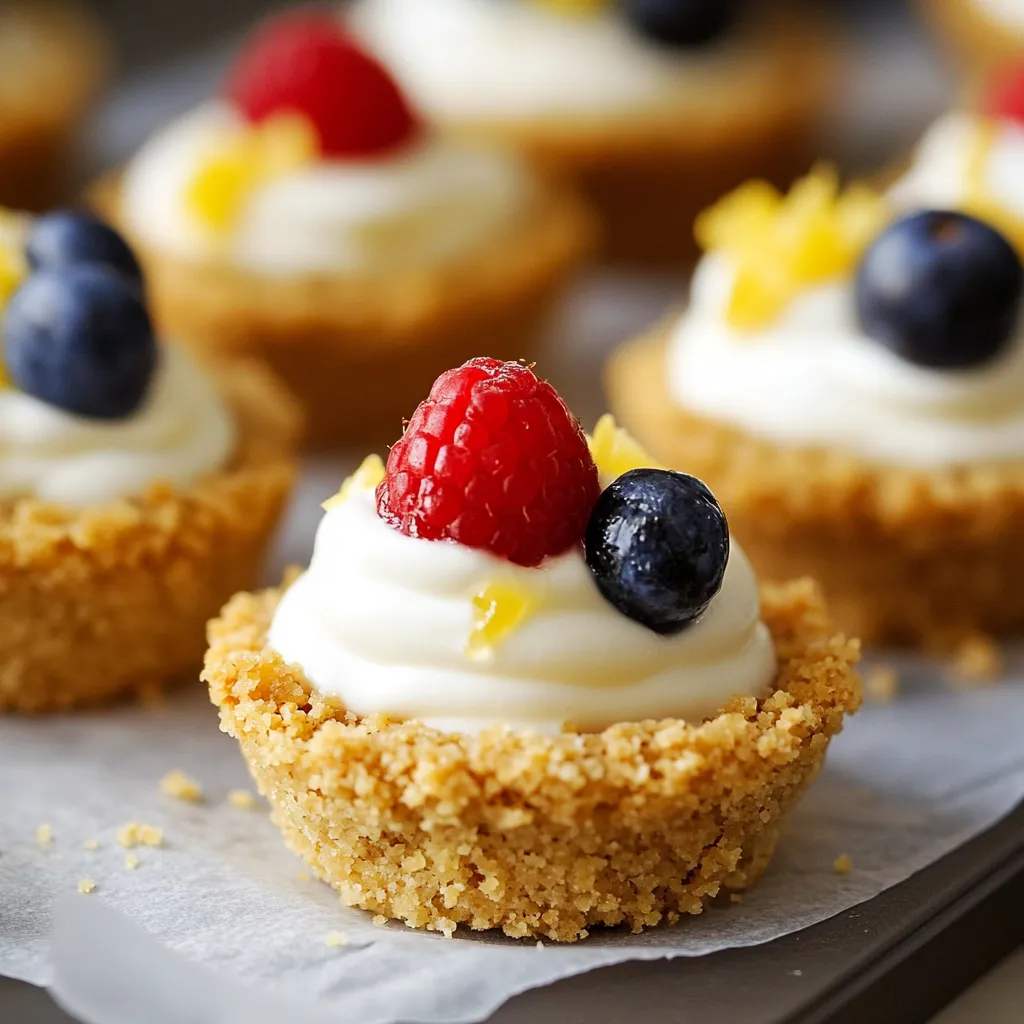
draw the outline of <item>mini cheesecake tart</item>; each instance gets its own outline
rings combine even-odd
[[[94,23],[79,4],[60,0],[16,0],[0,5],[0,203],[11,207],[40,210],[66,195],[71,136],[104,78],[107,62],[106,48]]]
[[[588,212],[569,191],[542,180],[515,155],[454,141],[424,126],[384,69],[343,34],[340,20],[323,14],[293,13],[272,20],[256,33],[229,76],[222,94],[155,134],[119,176],[96,189],[97,203],[131,238],[147,271],[157,321],[164,329],[200,351],[251,355],[268,363],[301,400],[308,415],[310,445],[325,448],[357,436],[389,437],[441,369],[470,356],[484,323],[494,351],[511,359],[528,356],[541,337],[554,301],[590,247],[594,229]],[[372,386],[386,372],[388,388]]]
[[[758,173],[785,184],[806,168],[813,156],[820,116],[830,98],[837,59],[829,37],[806,11],[796,12],[784,4],[711,0],[682,4],[634,0],[563,2],[556,0],[359,0],[342,8],[349,26],[399,77],[434,121],[461,135],[515,147],[540,166],[574,183],[601,218],[605,256],[614,262],[663,267],[691,261],[697,256],[691,230],[695,214],[729,188]]]
[[[0,418],[0,711],[45,712],[104,701],[126,692],[149,690],[195,671],[202,662],[205,622],[232,592],[256,582],[268,542],[291,488],[299,419],[293,400],[264,368],[241,362],[202,371],[184,351],[155,341],[142,294],[138,266],[129,248],[109,227],[82,214],[60,211],[36,219],[6,214],[0,219],[0,298],[4,336]]]
[[[923,0],[922,5],[928,19],[948,49],[970,70],[984,72],[1019,57],[1024,50],[1024,9],[1017,0]]]
[[[384,463],[371,456],[327,504],[310,568],[275,590],[236,596],[210,626],[205,675],[224,730],[235,737],[287,843],[350,905],[450,936],[459,926],[571,942],[598,926],[627,925],[635,931],[699,911],[721,891],[747,888],[765,871],[785,819],[823,762],[829,740],[859,703],[858,644],[834,633],[820,594],[811,581],[759,586],[713,495],[695,478],[653,466],[638,445],[606,416],[589,441],[555,391],[522,364],[478,358],[441,376]]]
[[[841,627],[867,640],[948,649],[980,634],[1013,632],[1024,626],[1024,606],[1016,581],[1024,567],[1020,522],[1024,511],[1024,337],[1020,333],[1021,264],[1008,236],[975,215],[932,209],[901,192],[901,208],[860,185],[840,193],[833,176],[820,170],[783,197],[755,182],[729,197],[702,219],[701,232],[709,251],[696,272],[688,310],[617,352],[607,370],[611,408],[659,460],[701,476],[715,489],[757,571],[770,578],[805,573],[819,580]]]

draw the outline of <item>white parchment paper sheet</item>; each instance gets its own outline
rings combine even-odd
[[[244,999],[248,1024],[277,1024],[286,1008],[302,1020],[455,1022],[479,1020],[517,992],[620,960],[702,955],[723,948],[761,943],[822,920],[882,891],[994,823],[1024,796],[1023,681],[969,693],[955,693],[923,672],[893,705],[868,706],[835,742],[827,767],[797,812],[768,875],[742,902],[713,908],[703,916],[640,936],[604,933],[572,948],[519,944],[493,937],[445,940],[395,926],[375,927],[364,913],[343,909],[326,886],[299,876],[303,865],[286,852],[263,811],[238,809],[225,801],[230,788],[249,785],[236,746],[217,731],[216,714],[197,689],[180,695],[162,709],[137,708],[50,719],[0,720],[0,972],[44,985],[58,972],[93,981],[92,999],[143,978],[154,992],[185,972],[175,999],[155,1001],[146,1024],[233,1020]],[[158,824],[167,832],[163,849],[139,849],[140,866],[127,871],[114,834],[129,819]],[[207,790],[205,803],[191,806],[160,795],[157,781],[176,766],[195,774]],[[50,948],[53,907],[63,901],[64,934],[55,958]],[[122,918],[135,922],[158,941],[141,944],[118,928]],[[44,820],[53,826],[54,843],[43,850],[35,842],[36,826]],[[115,1003],[91,1012],[91,1020],[119,1024]],[[851,855],[854,870],[840,877],[831,866],[841,852]],[[345,933],[349,945],[328,949],[323,937],[335,930]],[[75,887],[84,876],[96,881],[96,892],[80,897]],[[202,1018],[182,1015],[193,1002],[206,1008]],[[192,970],[166,956],[164,947],[196,965]],[[126,977],[123,950],[127,948],[135,961]],[[227,1000],[235,1010],[216,1013],[217,999]],[[87,838],[99,839],[100,850],[84,850]]]

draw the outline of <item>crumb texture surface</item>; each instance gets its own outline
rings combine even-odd
[[[397,723],[380,716],[358,718],[316,694],[297,666],[286,664],[266,643],[267,629],[282,591],[237,595],[210,626],[205,675],[224,730],[236,737],[286,842],[349,905],[449,935],[458,927],[503,929],[509,936],[574,941],[596,926],[625,924],[635,931],[697,912],[722,890],[741,890],[754,882],[767,866],[785,817],[821,766],[830,738],[860,701],[856,643],[834,635],[820,595],[810,581],[763,588],[764,617],[775,638],[780,664],[775,691],[764,699],[738,698],[712,720],[692,725],[673,720],[618,724],[601,733],[543,736],[492,729],[478,735],[442,734],[415,721]]]

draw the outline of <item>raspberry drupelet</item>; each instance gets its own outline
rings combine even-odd
[[[369,157],[398,148],[418,134],[419,122],[396,83],[375,59],[356,46],[343,32],[337,19],[325,13],[293,12],[269,20],[239,57],[225,85],[225,96],[255,124],[277,114],[294,113],[308,117],[317,131],[323,156],[337,158]]]
[[[598,473],[581,426],[553,387],[521,363],[478,357],[438,377],[427,399],[415,411],[402,438],[391,449],[384,479],[377,488],[377,508],[379,516],[407,535],[432,540],[449,539],[470,547],[483,548],[518,565],[533,566],[578,544],[600,490]]]

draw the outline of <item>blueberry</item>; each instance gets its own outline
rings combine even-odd
[[[622,0],[627,19],[644,36],[656,42],[674,46],[699,46],[710,42],[722,35],[735,19],[739,4],[738,0]]]
[[[683,473],[654,469],[634,469],[620,476],[601,494],[590,516],[584,538],[586,559],[602,595],[626,615],[660,634],[676,634],[697,619],[721,588],[729,553],[729,532],[726,518],[711,492],[698,480]]]
[[[99,263],[115,268],[136,282],[142,282],[142,272],[133,251],[119,234],[106,224],[86,213],[69,209],[52,211],[36,219],[30,231],[26,245],[27,260],[33,269],[52,269],[80,263]]]
[[[889,226],[868,248],[858,270],[855,289],[856,312],[862,331],[908,361],[928,368],[949,369],[976,367],[995,359],[1009,343],[1018,321],[1024,284],[1024,269],[1014,248],[1000,233],[984,222],[959,212],[931,210],[908,215]]]
[[[158,355],[148,312],[137,288],[119,272],[101,264],[83,264],[56,269],[39,270],[28,278],[9,301],[3,319],[4,358],[8,375],[17,388],[61,409],[87,417],[108,419],[126,417],[140,405],[148,390]]]

